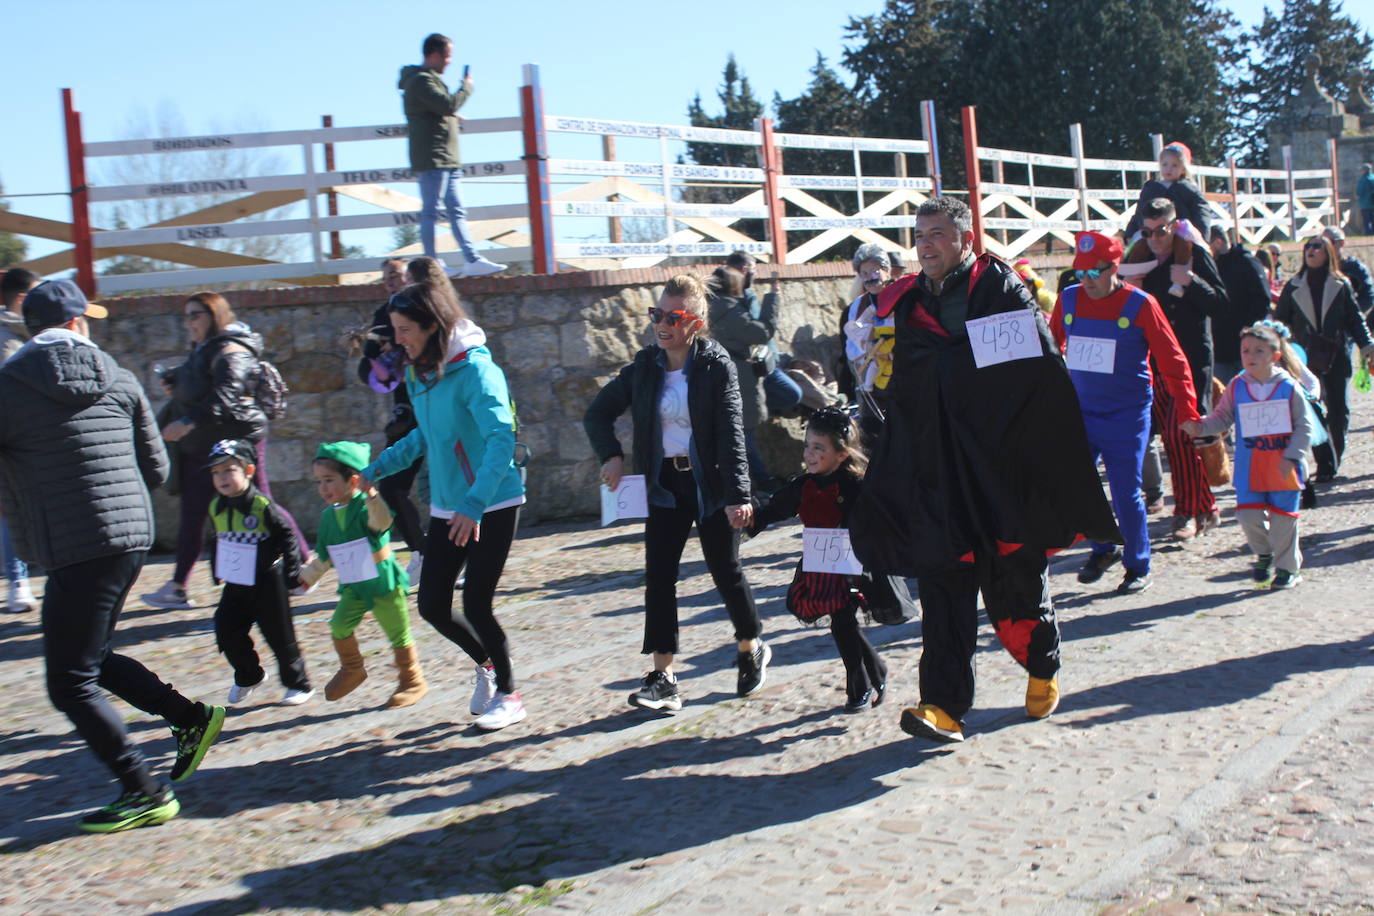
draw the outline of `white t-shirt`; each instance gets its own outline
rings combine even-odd
[[[691,438],[691,428],[687,400],[687,387],[684,370],[667,371],[659,406],[660,423],[664,458],[669,458],[688,455]]]

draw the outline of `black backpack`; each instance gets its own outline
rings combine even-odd
[[[258,367],[253,377],[251,392],[256,403],[271,422],[279,420],[286,416],[288,388],[280,372],[274,364],[264,359],[258,361]]]

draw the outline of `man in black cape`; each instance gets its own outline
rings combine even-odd
[[[855,554],[869,571],[920,578],[923,650],[920,666],[920,705],[902,711],[902,726],[908,733],[942,741],[962,741],[962,720],[973,702],[978,592],[1001,642],[1030,675],[1025,706],[1031,718],[1047,717],[1058,705],[1059,634],[1048,588],[1048,555],[1083,538],[1121,544],[1121,538],[1092,460],[1076,393],[1046,324],[1031,295],[1009,265],[989,255],[975,256],[970,210],[956,198],[935,198],[919,206],[915,234],[920,273],[890,285],[879,298],[879,316],[895,313],[896,341],[886,418],[850,528]]]

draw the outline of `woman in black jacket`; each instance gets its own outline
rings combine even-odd
[[[1323,401],[1327,410],[1330,442],[1313,449],[1318,467],[1313,478],[1314,482],[1330,482],[1339,471],[1349,425],[1348,386],[1353,370],[1349,349],[1353,341],[1368,358],[1374,357],[1374,341],[1356,305],[1352,286],[1342,273],[1332,243],[1322,235],[1307,239],[1303,249],[1303,267],[1284,286],[1275,310],[1275,318],[1291,327],[1294,341],[1306,351],[1308,367],[1321,379]]]
[[[738,643],[738,696],[747,696],[762,686],[771,651],[760,638],[760,618],[739,558],[740,530],[752,521],[751,493],[745,446],[740,393],[734,363],[722,346],[706,337],[707,300],[704,285],[692,275],[678,275],[668,282],[657,306],[649,310],[655,345],[645,348],[600,391],[586,413],[583,426],[602,465],[601,480],[614,491],[624,474],[623,451],[614,433],[614,421],[628,409],[632,416],[635,472],[645,476],[649,513],[645,528],[646,562],[644,654],[653,654],[653,669],[630,699],[631,705],[654,710],[680,710],[682,699],[671,665],[678,650],[677,582],[682,551],[695,522],[706,563],[732,621]]]
[[[222,439],[242,439],[252,442],[258,459],[253,484],[271,500],[270,487],[266,472],[266,442],[269,419],[258,404],[255,389],[263,343],[260,336],[238,321],[226,299],[215,292],[196,292],[183,304],[183,319],[192,348],[186,362],[163,375],[162,383],[172,400],[160,411],[163,438],[174,446],[180,506],[174,577],[157,591],[141,597],[154,607],[190,608],[186,586],[195,563],[203,551],[205,526],[210,502],[215,494],[209,471],[203,468],[213,445]],[[290,514],[281,508],[298,541],[303,559],[311,556],[310,548]]]

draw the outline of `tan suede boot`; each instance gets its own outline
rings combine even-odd
[[[350,693],[365,681],[367,677],[362,656],[355,635],[333,641],[342,666],[325,687],[325,699],[331,701],[338,700]]]
[[[412,645],[407,647],[393,647],[395,662],[398,672],[398,687],[387,703],[385,708],[398,708],[413,705],[429,691],[421,670],[416,647]]]

